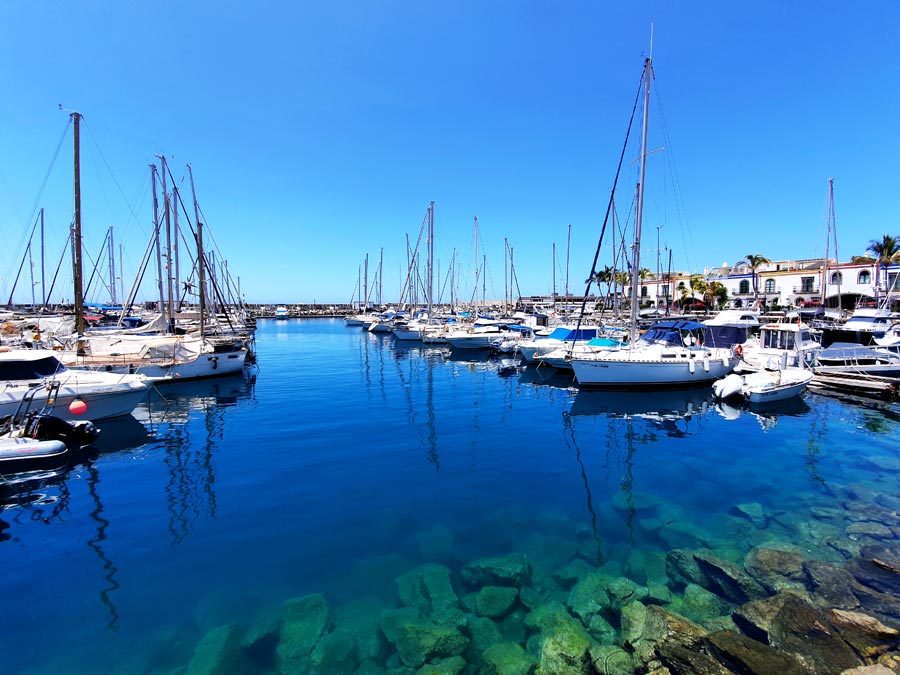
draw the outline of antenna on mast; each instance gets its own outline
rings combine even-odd
[[[653,41],[654,25],[652,21],[651,23],[650,42],[649,53],[649,57],[652,62],[653,46]]]

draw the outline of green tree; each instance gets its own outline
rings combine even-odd
[[[884,234],[882,240],[871,240],[867,250],[868,253],[872,253],[876,258],[875,295],[877,302],[879,285],[879,271],[881,267],[887,267],[888,263],[893,261],[900,257],[900,238],[888,234]]]
[[[699,296],[700,300],[703,298],[707,287],[707,283],[701,275],[692,275],[689,279],[689,285],[691,292],[691,297],[695,299]]]
[[[759,254],[749,254],[740,262],[745,262],[751,268],[752,274],[752,281],[754,293],[754,304],[758,306],[758,268],[765,264],[770,264],[771,260]]]

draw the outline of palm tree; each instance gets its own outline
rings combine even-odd
[[[900,238],[886,234],[884,234],[881,241],[875,240],[871,240],[866,252],[872,253],[876,259],[875,295],[876,303],[878,298],[879,278],[879,268],[883,266],[886,268],[888,263],[897,258],[900,253]]]
[[[691,296],[695,299],[698,293],[702,299],[703,298],[707,288],[707,284],[701,275],[692,275],[689,279],[689,286],[691,290]]]
[[[707,306],[713,305],[720,306],[726,302],[727,302],[727,288],[720,281],[709,281],[706,285],[704,296]]]
[[[770,264],[771,260],[759,254],[748,254],[741,262],[745,262],[751,269],[753,275],[752,277],[752,281],[754,293],[754,305],[758,305],[758,268],[765,264]]]

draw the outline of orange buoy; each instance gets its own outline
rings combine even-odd
[[[86,402],[80,399],[74,399],[69,405],[69,412],[74,415],[80,415],[84,414],[87,410],[87,406]]]

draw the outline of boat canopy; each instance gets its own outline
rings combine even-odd
[[[0,359],[0,381],[32,380],[47,377],[51,377],[67,370],[54,356],[46,356],[41,358],[15,359]]]
[[[553,339],[562,341],[583,340],[588,340],[597,337],[598,329],[594,327],[575,329],[563,327],[557,327],[548,335],[546,339]]]
[[[709,347],[721,347],[726,348],[736,344],[741,344],[747,341],[747,326],[715,325],[713,326],[707,326],[707,331],[704,337],[704,344]]]

